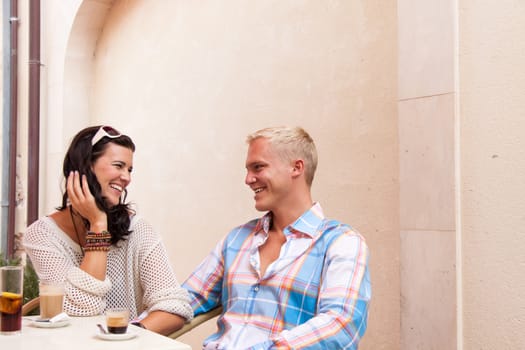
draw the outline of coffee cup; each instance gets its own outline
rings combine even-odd
[[[106,324],[108,332],[114,334],[122,334],[126,333],[129,321],[129,310],[124,308],[111,308],[106,311]]]
[[[40,317],[43,319],[49,319],[63,312],[64,286],[60,283],[41,281],[39,284],[40,308]]]

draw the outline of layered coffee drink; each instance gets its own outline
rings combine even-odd
[[[122,334],[126,333],[127,329],[127,325],[121,326],[109,326],[110,322],[108,322],[108,327],[107,327],[109,332],[113,334]]]
[[[48,319],[53,317],[61,313],[63,308],[63,294],[40,294],[40,317],[43,319]]]
[[[49,319],[63,312],[63,308],[64,288],[61,283],[47,282],[41,281],[39,285],[40,307],[40,317],[43,319]]]
[[[128,325],[129,319],[129,310],[125,309],[110,309],[106,311],[106,325],[109,333],[116,334],[122,334],[126,333]]]

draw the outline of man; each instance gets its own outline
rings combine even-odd
[[[312,201],[310,190],[317,165],[317,154],[313,139],[301,128],[276,127],[260,130],[248,136],[247,141],[249,145],[246,163],[247,174],[245,182],[254,192],[255,208],[267,214],[232,230],[216,247],[183,285],[190,291],[191,304],[196,315],[223,304],[224,311],[218,320],[218,330],[204,341],[204,349],[356,349],[366,329],[371,290],[368,269],[368,249],[363,237],[347,225],[325,218],[320,204]]]

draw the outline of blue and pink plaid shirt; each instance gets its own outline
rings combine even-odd
[[[347,225],[325,218],[321,206],[317,203],[283,231],[287,240],[282,247],[279,258],[269,265],[264,276],[260,275],[258,247],[266,241],[271,221],[271,213],[232,230],[199,266],[183,285],[190,292],[191,302],[196,315],[207,311],[220,304],[224,305],[224,311],[217,321],[218,331],[204,340],[204,349],[357,349],[358,344],[366,329],[371,289],[368,268],[369,251],[363,237]]]

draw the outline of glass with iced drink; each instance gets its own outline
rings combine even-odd
[[[23,266],[6,266],[0,268],[0,334],[16,334],[21,332],[21,317],[23,298]]]

